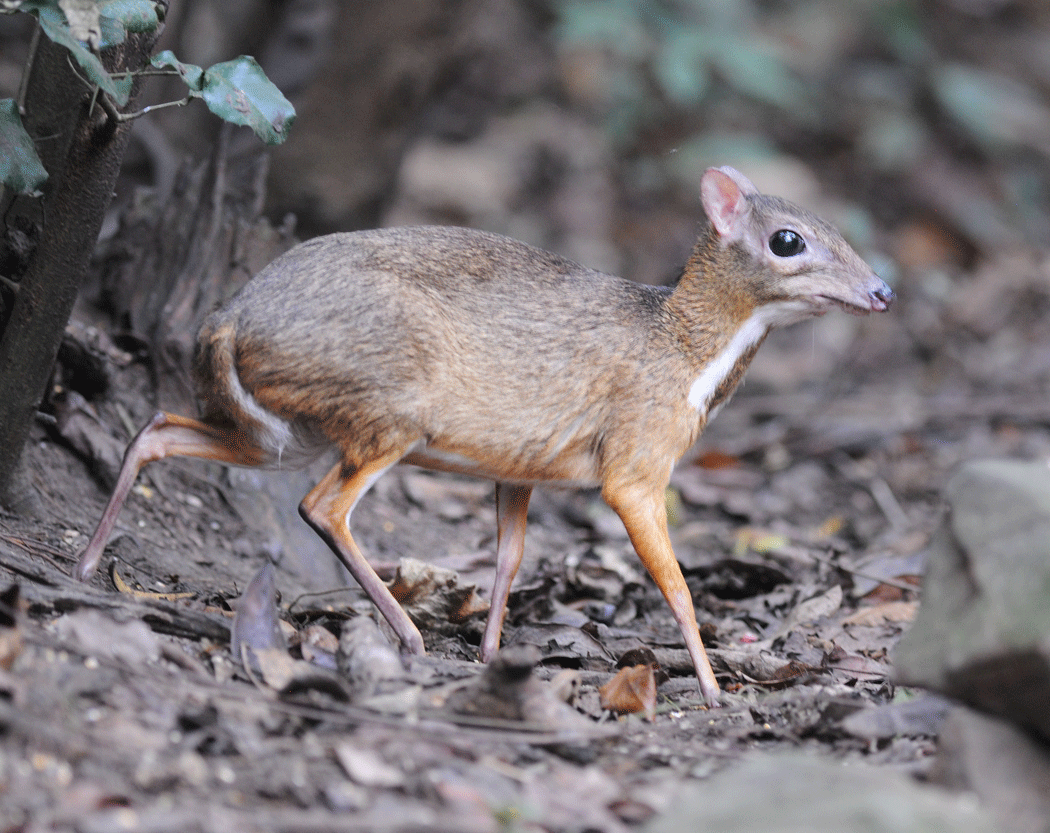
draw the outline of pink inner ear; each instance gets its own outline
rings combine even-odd
[[[701,194],[703,207],[718,234],[724,239],[732,240],[740,237],[742,226],[742,219],[747,207],[745,198],[738,184],[730,177],[720,170],[712,168],[706,171],[701,181]]]

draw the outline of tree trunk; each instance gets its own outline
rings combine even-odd
[[[19,284],[12,309],[0,340],[0,502],[13,504],[15,475],[36,409],[43,397],[62,335],[95,246],[118,175],[131,130],[131,122],[113,122],[94,101],[89,90],[82,92],[63,129],[45,132],[44,125],[32,123],[33,112],[53,114],[57,86],[68,96],[68,88],[83,87],[83,82],[58,69],[68,64],[67,51],[42,36],[32,70],[25,104],[30,116],[30,128],[37,137],[50,177],[43,205],[43,224],[38,245]],[[135,71],[147,66],[157,33],[130,36],[125,43],[102,53],[103,63],[110,72]],[[137,81],[126,109],[133,109],[139,86]],[[67,149],[62,153],[63,137],[69,137]]]

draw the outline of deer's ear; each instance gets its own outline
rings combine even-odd
[[[741,239],[747,226],[746,219],[750,209],[747,196],[758,192],[755,186],[745,177],[733,168],[709,168],[704,174],[701,180],[701,199],[704,210],[719,236],[727,242]]]

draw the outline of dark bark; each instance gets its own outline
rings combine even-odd
[[[41,238],[14,296],[14,303],[0,339],[0,502],[13,503],[12,483],[35,412],[43,397],[62,335],[96,242],[115,185],[130,134],[131,123],[111,120],[80,81],[60,69],[68,63],[64,50],[42,37],[26,98],[27,111],[47,113],[50,128],[30,123],[51,178],[44,199]],[[103,61],[109,72],[136,71],[147,65],[156,34],[131,36],[125,43],[102,54]],[[69,106],[55,108],[56,88],[67,99],[68,88],[81,91]],[[137,85],[125,110],[134,109]]]

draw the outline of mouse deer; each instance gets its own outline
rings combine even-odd
[[[486,662],[498,651],[510,587],[521,561],[528,505],[533,487],[597,488],[625,525],[631,542],[674,613],[707,704],[717,705],[720,690],[701,641],[691,596],[669,539],[664,495],[674,466],[733,391],[769,331],[838,307],[858,315],[887,309],[894,294],[830,225],[791,202],[761,193],[732,167],[706,170],[700,188],[706,220],[674,288],[643,285],[602,273],[500,235],[460,228],[395,228],[328,235],[304,242],[273,261],[203,323],[193,370],[203,413],[199,420],[160,411],[130,443],[114,492],[75,572],[82,581],[93,576],[127,493],[144,463],[174,456],[198,457],[238,466],[290,467],[303,465],[333,446],[340,460],[301,503],[300,513],[352,573],[409,652],[423,653],[423,638],[354,542],[349,524],[355,505],[376,479],[398,462],[486,478],[496,483],[497,541],[495,580],[479,656]]]

